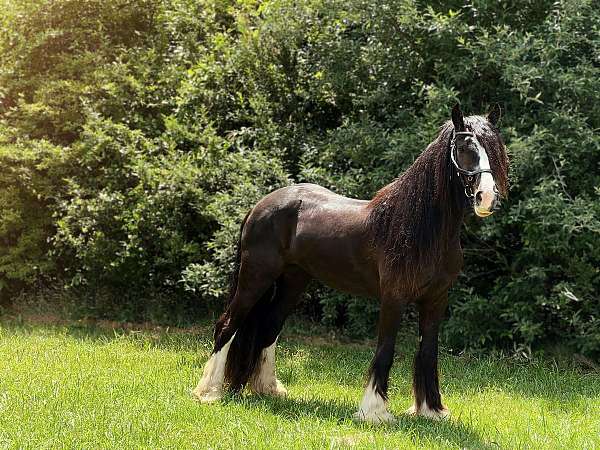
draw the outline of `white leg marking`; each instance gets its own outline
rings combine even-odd
[[[235,332],[231,339],[217,352],[213,354],[204,366],[203,374],[196,388],[192,391],[192,395],[202,403],[207,403],[214,402],[222,398],[223,392],[224,375],[227,356],[231,343],[235,336]]]
[[[376,424],[383,423],[389,423],[395,421],[394,417],[387,409],[387,403],[376,391],[373,377],[371,377],[366,387],[358,412],[354,414],[354,420],[369,422]]]
[[[425,400],[420,406],[417,406],[416,403],[407,410],[405,414],[416,416],[420,416],[428,418],[434,420],[441,420],[449,417],[450,412],[446,407],[440,411],[432,410],[427,404]]]
[[[281,382],[276,378],[275,361],[275,350],[277,338],[274,343],[267,348],[263,349],[256,368],[249,382],[250,389],[255,393],[268,395],[283,396],[287,395],[287,391]]]

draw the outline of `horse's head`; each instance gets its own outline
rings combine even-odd
[[[452,121],[454,128],[450,143],[450,157],[464,188],[465,194],[471,202],[477,216],[484,217],[491,215],[500,205],[500,197],[507,195],[507,182],[508,160],[502,139],[496,126],[501,116],[500,106],[496,104],[486,117],[480,116],[464,117],[458,104],[452,109]]]

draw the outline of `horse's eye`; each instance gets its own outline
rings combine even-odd
[[[472,145],[471,147],[470,143],[465,141],[466,142],[463,142],[459,145],[457,147],[460,152],[463,152],[471,150]]]
[[[462,153],[468,152],[477,153],[478,153],[477,149],[474,143],[474,140],[470,137],[466,137],[464,141],[459,144],[461,145],[457,145],[458,150]]]

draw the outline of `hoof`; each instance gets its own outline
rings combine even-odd
[[[272,395],[282,397],[286,397],[288,394],[287,390],[281,381],[277,380],[276,379],[276,384],[271,394]]]
[[[439,411],[434,409],[429,408],[426,403],[423,403],[419,409],[416,405],[411,406],[406,412],[407,415],[414,416],[419,416],[431,419],[432,420],[440,420],[447,419],[450,415],[450,411],[445,407]]]
[[[360,410],[353,414],[353,420],[359,422],[364,422],[378,425],[381,424],[390,424],[395,423],[396,419],[392,414],[387,411],[371,412],[367,412]]]
[[[216,402],[220,400],[223,396],[222,390],[212,389],[214,390],[203,391],[199,388],[195,388],[191,393],[195,400],[199,401],[201,403],[207,404]]]
[[[261,395],[265,395],[279,397],[284,397],[288,394],[287,390],[281,382],[277,379],[274,383],[268,386],[262,386],[258,387],[254,386],[251,387],[251,391],[256,394]]]

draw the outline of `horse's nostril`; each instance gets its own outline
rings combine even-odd
[[[482,191],[477,191],[475,195],[475,198],[476,204],[480,204],[482,199]]]

